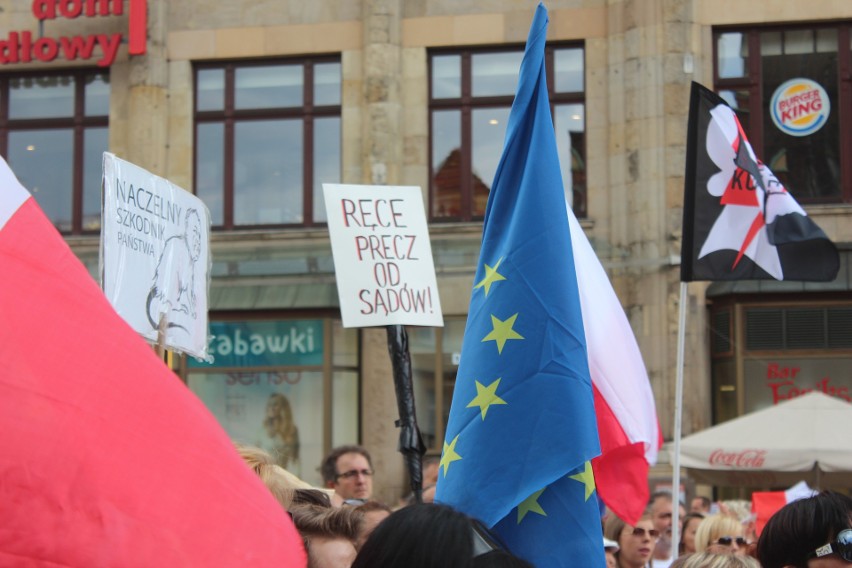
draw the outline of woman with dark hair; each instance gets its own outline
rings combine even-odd
[[[679,532],[680,536],[679,549],[679,555],[696,553],[695,538],[695,534],[698,526],[705,517],[702,513],[693,512],[686,514],[682,520],[681,529]]]
[[[359,551],[351,568],[472,568],[474,557],[500,547],[476,520],[445,505],[437,504],[415,504],[396,511],[377,526]]]
[[[769,519],[760,536],[757,547],[757,556],[763,568],[833,568],[852,565],[852,498],[832,491],[824,491],[814,497],[798,500],[786,505]]]

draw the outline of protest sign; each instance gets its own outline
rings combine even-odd
[[[336,184],[323,184],[324,194],[342,318],[344,327],[361,327],[391,325],[443,326],[443,321],[429,238],[420,188],[412,186],[371,186]]]
[[[101,239],[101,274],[104,293],[115,309],[133,329],[152,342],[158,341],[158,331],[163,328],[165,346],[203,359],[207,358],[207,303],[210,267],[209,244],[209,211],[200,199],[172,183],[110,153],[104,153],[103,168],[103,213]]]

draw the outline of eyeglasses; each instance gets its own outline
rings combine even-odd
[[[341,478],[350,479],[357,477],[359,474],[364,477],[370,477],[373,475],[373,471],[369,469],[363,469],[359,470],[351,470],[341,473],[337,474],[337,478]]]
[[[808,555],[808,558],[819,558],[833,554],[838,555],[847,562],[852,562],[852,529],[845,529],[839,533],[833,542],[830,542],[818,548],[813,552]]]
[[[634,527],[632,530],[632,535],[638,537],[643,538],[646,532],[648,533],[649,537],[654,539],[659,538],[660,534],[659,530],[653,529],[646,529],[638,527]]]
[[[738,546],[743,547],[747,545],[748,543],[744,537],[723,536],[718,538],[716,542],[717,544],[725,546],[731,546],[735,542]]]

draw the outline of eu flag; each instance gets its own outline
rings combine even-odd
[[[542,568],[561,566],[604,566],[600,515],[590,460],[600,453],[592,389],[567,215],[545,75],[546,8],[540,4],[536,10],[521,66],[517,93],[510,113],[504,148],[487,204],[480,257],[474,283],[460,361],[441,462],[436,499],[486,522],[513,552]]]

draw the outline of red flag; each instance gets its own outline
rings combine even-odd
[[[692,83],[686,164],[681,271],[681,281],[706,280],[767,279],[813,281],[830,281],[836,277],[839,267],[839,252],[826,235],[808,216],[768,167],[757,158],[733,110],[719,96],[698,84]]]
[[[817,493],[809,487],[805,482],[800,482],[792,487],[784,491],[752,492],[752,509],[755,516],[755,527],[756,533],[759,537],[769,518],[786,505],[797,500],[814,496]]]
[[[239,457],[224,431],[203,405],[155,355],[152,349],[113,311],[100,289],[2,159],[0,163],[0,423],[0,566],[305,566],[302,542],[284,510]]]

